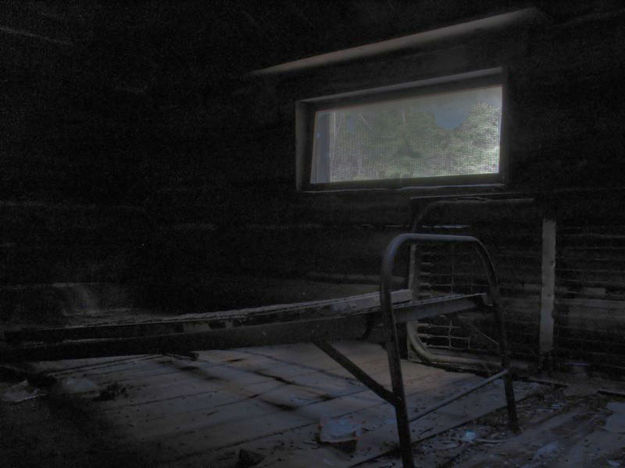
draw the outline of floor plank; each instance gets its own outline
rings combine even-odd
[[[393,408],[361,384],[312,343],[221,351],[201,351],[196,361],[172,356],[140,356],[136,360],[128,358],[77,360],[38,365],[40,370],[48,370],[58,379],[88,379],[100,388],[115,384],[124,389],[124,394],[109,401],[94,401],[93,395],[75,396],[76,402],[85,412],[102,419],[122,437],[135,442],[148,451],[157,463],[185,466],[232,466],[232,458],[242,448],[266,453],[268,462],[277,464],[290,459],[293,463],[315,443],[320,421],[325,418],[351,415],[366,429],[351,460],[362,460],[390,449],[396,442],[395,421]],[[480,380],[472,374],[450,372],[409,362],[401,362],[411,412],[417,411]],[[413,426],[414,438],[422,437],[465,420],[475,414],[481,414],[499,405],[503,391],[496,385],[482,393],[487,397],[471,397],[460,406],[446,408]],[[343,342],[335,345],[383,385],[389,385],[388,356],[381,346],[363,342]]]

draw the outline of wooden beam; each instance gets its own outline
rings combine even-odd
[[[528,8],[501,14],[406,36],[310,57],[250,72],[252,76],[266,76],[306,70],[323,66],[336,65],[357,60],[391,54],[403,51],[414,51],[439,46],[450,40],[459,42],[486,32],[508,30],[516,26],[535,23],[543,19],[544,15],[534,8]]]
[[[0,362],[42,361],[147,354],[177,354],[200,350],[220,349],[287,344],[325,340],[357,339],[363,336],[367,328],[366,315],[351,317],[318,319],[224,329],[210,330],[202,332],[143,336],[126,338],[96,339],[59,342],[61,343],[18,347],[0,346]]]
[[[245,309],[182,315],[175,317],[153,321],[117,324],[55,328],[11,330],[4,331],[5,339],[8,343],[16,343],[30,341],[34,342],[39,341],[50,343],[71,340],[114,338],[126,338],[183,333],[191,333],[216,329],[229,329],[245,326],[266,324],[275,322],[334,317],[348,317],[379,312],[379,292],[341,298],[289,304],[274,305]],[[410,290],[393,290],[392,297],[393,303],[402,303],[411,300]]]
[[[211,314],[220,318],[199,320],[167,321],[130,325],[79,327],[64,329],[34,330],[8,333],[8,343],[18,339],[43,340],[46,344],[31,344],[23,346],[0,346],[0,362],[39,361],[157,353],[186,353],[197,350],[233,348],[362,338],[370,328],[370,314],[379,313],[379,299],[377,295],[364,295],[344,300],[330,301],[326,304],[291,308],[287,306],[271,310],[269,315],[262,309],[245,312],[239,311]],[[399,321],[412,320],[428,316],[475,308],[476,302],[483,303],[483,295],[453,296],[406,302],[409,290],[394,291],[391,300],[398,302],[396,309]]]
[[[539,352],[541,357],[541,361],[548,357],[553,351],[553,343],[554,321],[553,314],[555,298],[555,278],[556,256],[556,220],[548,217],[544,217],[542,225],[542,281],[541,300],[540,321]]]

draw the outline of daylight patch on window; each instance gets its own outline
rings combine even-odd
[[[328,183],[337,182],[394,179],[410,179],[481,174],[495,174],[499,172],[502,101],[502,85],[495,85],[419,96],[317,111],[315,115],[311,183]]]

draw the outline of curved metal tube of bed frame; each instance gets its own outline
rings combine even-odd
[[[392,277],[396,257],[400,247],[407,243],[414,244],[421,242],[466,243],[473,246],[480,258],[488,277],[490,299],[497,323],[502,371],[476,386],[440,403],[431,409],[418,415],[414,420],[449,403],[497,378],[503,378],[508,410],[509,421],[512,428],[516,430],[518,426],[512,381],[509,366],[509,359],[503,313],[495,269],[487,249],[477,238],[470,236],[442,235],[432,234],[404,233],[395,237],[387,247],[382,262],[380,296],[382,318],[388,334],[387,341],[387,349],[393,392],[396,398],[395,407],[402,459],[404,466],[413,466],[410,430],[405,394],[400,363],[399,343],[395,318],[391,299]]]

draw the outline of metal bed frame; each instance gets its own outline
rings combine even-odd
[[[503,379],[510,427],[516,431],[518,424],[501,301],[494,266],[484,245],[477,238],[465,236],[406,233],[393,238],[383,257],[379,298],[372,294],[343,299],[301,304],[188,316],[184,318],[141,323],[4,331],[5,344],[0,344],[0,362],[40,361],[122,355],[161,353],[183,354],[202,349],[218,349],[303,342],[312,342],[371,390],[395,408],[402,461],[405,467],[413,467],[410,423],[498,379]],[[409,418],[401,368],[400,347],[397,328],[399,324],[472,310],[485,308],[494,314],[498,329],[501,370],[468,389],[458,393]],[[472,245],[480,258],[487,275],[489,287],[488,293],[451,295],[415,301],[410,290],[392,291],[394,264],[401,246],[408,244],[413,245],[426,242],[459,243]],[[332,345],[330,341],[357,338],[384,342],[387,351],[392,389],[387,389]]]
[[[387,247],[382,264],[380,296],[381,294],[382,313],[389,336],[386,343],[393,390],[392,398],[387,399],[395,408],[402,460],[405,467],[413,467],[413,459],[411,446],[410,423],[500,378],[504,379],[504,386],[510,427],[515,431],[519,429],[507,343],[502,305],[494,266],[486,248],[477,238],[469,236],[406,233],[398,236]],[[486,272],[489,286],[488,306],[495,315],[499,337],[499,351],[501,355],[501,371],[465,390],[426,409],[409,419],[400,363],[398,334],[396,324],[404,321],[396,316],[391,298],[391,286],[392,274],[396,256],[401,246],[405,244],[416,244],[420,242],[464,243],[472,245],[479,256]],[[441,309],[432,314],[416,312],[411,318],[415,320],[451,314]]]

